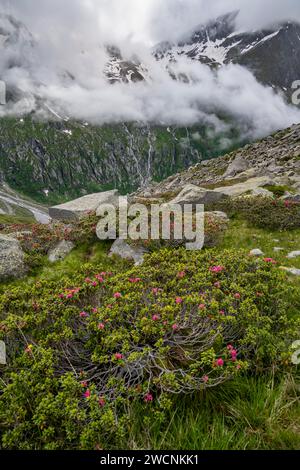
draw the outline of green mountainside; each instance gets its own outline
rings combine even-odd
[[[214,157],[224,152],[229,137],[233,147],[238,145],[238,137],[233,130],[229,136],[220,135],[216,137],[205,128],[201,127],[189,128],[144,127],[132,124],[124,124],[111,126],[95,127],[80,122],[51,122],[45,123],[37,122],[28,117],[24,119],[5,118],[0,120],[0,181],[6,182],[13,189],[40,202],[55,203],[88,193],[117,188],[124,193],[134,190],[153,179],[159,181],[204,159]],[[48,197],[44,191],[49,191]]]

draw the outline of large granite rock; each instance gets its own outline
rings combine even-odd
[[[143,264],[144,256],[147,252],[148,251],[144,248],[139,246],[132,246],[125,242],[127,241],[121,239],[117,239],[113,244],[110,251],[109,256],[116,255],[122,258],[123,259],[129,260],[133,260],[136,266]]]
[[[230,197],[240,196],[253,191],[259,188],[263,188],[264,186],[273,184],[272,179],[266,176],[251,178],[243,182],[234,184],[234,183],[230,186],[220,187],[215,190]]]
[[[224,176],[224,178],[232,177],[242,172],[243,172],[249,168],[249,162],[241,155],[237,155],[234,160],[230,163],[226,171],[223,176]]]
[[[103,204],[108,204],[117,205],[118,203],[119,194],[117,190],[113,190],[104,192],[92,194],[79,198],[63,204],[52,207],[49,210],[49,214],[52,219],[63,221],[75,221],[86,216],[91,212],[96,212],[99,206]]]
[[[175,198],[167,204],[181,204],[179,205],[188,204],[207,204],[217,202],[227,197],[227,195],[218,190],[211,190],[199,187],[192,184],[187,184],[183,189]]]
[[[73,242],[71,241],[61,240],[54,248],[49,251],[48,256],[49,261],[54,263],[55,262],[62,260],[73,250],[75,246]]]
[[[11,277],[16,278],[23,277],[26,273],[26,267],[25,263],[24,254],[21,248],[20,242],[14,238],[6,235],[0,235],[0,280],[4,280]]]

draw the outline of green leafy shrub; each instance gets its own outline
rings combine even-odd
[[[142,266],[117,275],[98,271],[99,267],[87,265],[71,278],[64,277],[57,281],[41,279],[27,284],[13,285],[0,296],[0,336],[7,344],[8,366],[2,371],[0,409],[0,428],[3,448],[31,449],[112,448],[123,442],[129,418],[128,411],[130,403],[138,401],[141,405],[145,419],[163,421],[174,396],[215,387],[246,371],[253,374],[290,367],[290,345],[299,334],[299,324],[287,317],[290,304],[299,304],[299,293],[286,283],[286,276],[269,260],[257,260],[240,252],[224,251],[188,252],[184,249],[173,250],[164,249],[147,257]]]
[[[265,186],[265,189],[271,192],[275,197],[279,198],[283,196],[284,196],[285,193],[291,189],[287,186],[270,185],[266,185],[268,186]]]
[[[13,224],[4,224],[0,229],[1,233],[17,233],[23,250],[26,255],[26,261],[28,266],[34,268],[43,265],[43,257],[59,242],[63,240],[69,240],[74,242],[76,246],[85,243],[90,243],[97,241],[96,230],[96,226],[98,219],[94,213],[91,213],[80,220],[69,225],[58,223],[47,225],[37,223],[25,224],[21,223]]]
[[[160,226],[160,236],[159,240],[153,240],[151,237],[151,218],[149,214],[149,224],[148,239],[134,240],[128,239],[127,242],[131,245],[140,246],[144,246],[148,251],[153,252],[163,248],[170,247],[179,248],[194,240],[190,240],[185,237],[185,228],[183,223],[182,230],[182,239],[176,239],[175,234],[174,214],[171,214],[170,223],[170,239],[167,240],[162,237],[162,231]],[[210,213],[205,213],[204,220],[204,247],[215,247],[221,242],[228,226],[228,221],[222,217],[218,217]],[[196,234],[197,226],[195,213],[193,216],[192,227],[194,234]]]
[[[286,201],[259,196],[255,197],[248,196],[246,197],[231,198],[217,204],[214,208],[225,211],[230,217],[241,217],[247,220],[249,224],[255,227],[273,230],[292,230],[300,227],[300,204],[296,202]]]

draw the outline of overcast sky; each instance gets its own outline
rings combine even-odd
[[[65,33],[73,35],[84,33],[90,37],[113,38],[121,40],[125,38],[154,44],[162,40],[174,39],[192,28],[208,19],[235,9],[240,9],[239,21],[239,28],[253,28],[285,19],[300,20],[300,0],[294,0],[0,0],[4,7],[9,8],[25,21],[36,34],[45,34],[57,32],[63,27]]]
[[[189,83],[174,81],[164,67],[155,61],[149,47],[164,40],[174,41],[208,20],[222,14],[239,9],[237,29],[242,30],[254,29],[283,20],[300,20],[300,0],[0,0],[0,11],[10,13],[25,23],[35,38],[35,50],[24,50],[24,40],[0,55],[0,75],[2,80],[26,92],[26,99],[19,103],[13,112],[25,112],[35,108],[35,98],[37,94],[57,109],[61,107],[71,117],[99,124],[111,122],[138,121],[165,124],[191,125],[201,122],[209,122],[215,125],[216,130],[221,130],[224,125],[218,118],[220,111],[235,117],[245,130],[247,136],[258,137],[300,121],[300,110],[288,105],[270,89],[258,83],[250,72],[236,65],[225,66],[215,73],[208,67],[181,57],[176,66],[178,74],[182,73],[194,79]],[[109,85],[103,73],[108,57],[104,45],[117,42],[128,59],[134,51],[149,71],[149,82],[126,85],[122,84]],[[67,85],[64,78],[66,70],[76,78]],[[14,61],[17,56],[22,64],[14,67],[6,66]]]

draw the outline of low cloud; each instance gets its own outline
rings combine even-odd
[[[188,77],[189,81],[173,80],[163,64],[156,61],[151,54],[151,45],[164,39],[175,40],[174,30],[178,37],[197,24],[240,5],[239,28],[267,21],[267,10],[262,9],[258,1],[221,1],[209,2],[205,0],[166,0],[162,3],[155,0],[100,0],[50,0],[25,0],[21,2],[11,1],[13,14],[26,23],[33,36],[34,47],[32,47],[25,30],[19,42],[11,45],[0,58],[0,75],[10,86],[23,90],[23,97],[4,113],[20,114],[38,109],[39,102],[44,102],[60,116],[65,116],[98,124],[131,121],[186,126],[199,123],[209,123],[218,131],[224,131],[227,125],[220,115],[233,119],[245,137],[258,137],[300,121],[300,110],[289,105],[270,88],[262,86],[249,71],[237,65],[227,65],[215,71],[204,65],[182,58],[172,66],[175,75]],[[145,82],[109,85],[103,72],[110,58],[106,50],[107,44],[118,44],[125,58],[130,59],[136,54],[147,70]],[[272,15],[268,18],[276,20],[299,13],[296,1],[285,2],[285,8],[278,2],[266,0],[265,4],[272,5]],[[39,110],[41,118],[44,111]]]

